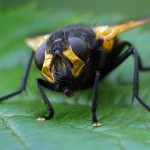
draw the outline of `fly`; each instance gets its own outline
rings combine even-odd
[[[36,78],[36,84],[49,112],[48,116],[40,116],[37,120],[48,120],[54,118],[55,111],[51,103],[45,93],[44,88],[55,91],[61,92],[68,97],[73,95],[75,91],[79,90],[83,90],[89,88],[93,88],[93,94],[91,110],[92,112],[92,118],[93,126],[99,126],[100,124],[97,118],[98,89],[99,81],[101,80],[114,70],[130,56],[132,55],[134,60],[134,66],[133,95],[132,102],[134,98],[146,109],[150,112],[150,106],[144,102],[142,98],[139,95],[139,71],[149,71],[150,67],[144,67],[142,63],[141,59],[136,48],[128,41],[118,41],[118,35],[130,29],[144,24],[150,22],[150,18],[145,19],[132,21],[123,24],[108,26],[110,25],[102,26],[73,25],[72,25],[57,30],[53,32],[46,35],[42,35],[32,38],[27,38],[26,41],[27,45],[33,49],[32,53],[26,68],[19,90],[16,91],[2,97],[0,97],[0,101],[5,100],[19,94],[25,90],[30,69],[33,58],[35,59],[35,63],[38,69],[41,73],[45,79]]]

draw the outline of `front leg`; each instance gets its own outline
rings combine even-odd
[[[41,79],[37,79],[36,82],[39,90],[44,101],[49,112],[49,115],[47,116],[42,116],[37,119],[38,120],[49,120],[53,118],[54,116],[55,111],[47,97],[43,89],[43,87],[54,90],[52,85],[50,85],[52,84],[46,81]]]
[[[97,118],[97,115],[96,110],[97,112],[97,107],[98,93],[98,85],[100,76],[100,72],[98,71],[96,71],[95,80],[93,89],[93,93],[92,106],[92,116],[93,126],[96,127],[102,125],[98,122]]]

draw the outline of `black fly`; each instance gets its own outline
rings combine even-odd
[[[100,124],[98,121],[96,112],[97,108],[98,94],[98,87],[99,81],[109,74],[113,70],[116,68],[130,56],[133,55],[134,61],[134,71],[133,98],[136,98],[142,106],[143,105],[150,112],[150,108],[139,96],[139,71],[145,71],[150,70],[150,67],[144,68],[137,50],[130,42],[124,41],[120,42],[117,37],[121,33],[125,31],[148,22],[150,22],[149,18],[141,20],[133,21],[123,24],[119,25],[107,26],[98,26],[94,27],[82,25],[74,25],[62,28],[52,33],[45,35],[38,36],[33,38],[27,38],[26,43],[34,50],[30,58],[19,90],[9,94],[0,98],[0,102],[1,101],[21,93],[21,92],[25,90],[29,73],[29,72],[33,57],[35,58],[35,63],[37,67],[41,72],[45,79],[36,79],[37,86],[39,90],[49,112],[49,116],[43,116],[38,118],[38,120],[42,120],[51,119],[54,117],[54,110],[44,91],[43,87],[54,91],[63,92],[67,96],[72,96],[75,91],[89,88],[93,87],[92,112],[92,118],[93,126],[99,126]]]

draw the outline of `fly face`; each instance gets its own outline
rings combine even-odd
[[[73,82],[74,78],[77,78],[80,74],[85,65],[86,61],[88,60],[89,54],[89,50],[87,45],[86,42],[79,38],[75,37],[66,37],[65,33],[61,31],[58,31],[60,32],[54,34],[47,40],[45,53],[45,57],[42,68],[42,73],[47,80],[52,83],[61,83],[59,82],[70,84]]]
[[[47,76],[50,82],[55,83],[71,84],[73,80],[73,75],[71,73],[72,63],[70,62],[69,61],[60,51],[61,50],[56,50],[55,53],[56,54],[51,56],[53,57],[49,59],[51,60],[52,59],[48,65],[49,69],[49,71],[48,72],[44,72],[44,68],[42,71],[43,75],[47,74]],[[43,68],[45,67],[44,65],[46,64],[43,64]],[[44,63],[46,61],[45,59]],[[45,55],[47,55],[46,53]],[[51,77],[53,78],[50,78]]]
[[[47,41],[46,46],[47,44],[47,48],[45,53],[45,57],[44,63],[42,69],[42,73],[49,81],[53,83],[57,82],[58,83],[63,82],[70,83],[72,79],[72,76],[70,71],[71,69],[72,64],[64,57],[63,52],[67,49],[68,49],[69,44],[68,40],[65,35],[63,31],[57,33],[52,35]],[[46,72],[45,72],[44,68],[46,67],[48,68]],[[47,58],[48,56],[48,59],[45,58]]]

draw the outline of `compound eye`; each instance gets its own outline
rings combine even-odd
[[[36,50],[35,55],[35,63],[38,69],[41,70],[42,70],[42,67],[44,62],[45,56],[45,51],[47,47],[45,42],[44,44],[43,44]]]
[[[75,37],[72,37],[68,38],[69,43],[71,46],[73,51],[81,60],[86,61],[88,59],[89,55],[89,49],[86,43],[86,42],[79,38]]]

